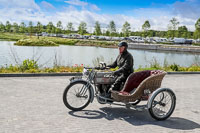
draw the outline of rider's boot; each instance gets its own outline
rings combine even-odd
[[[105,97],[105,98],[112,99],[111,95],[111,91],[110,90],[114,90],[119,91],[120,86],[116,84],[112,85],[112,86],[106,94]],[[113,100],[107,100],[107,102],[113,102]]]

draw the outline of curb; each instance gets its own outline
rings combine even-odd
[[[167,74],[200,74],[200,72],[167,72]]]
[[[0,77],[34,77],[49,76],[80,76],[83,74],[81,73],[18,73],[14,74],[0,74]]]
[[[50,76],[80,76],[83,74],[81,73],[22,73],[10,74],[4,73],[6,74],[0,74],[0,77],[35,77]],[[168,72],[166,73],[171,75],[172,74],[200,74],[200,72]]]

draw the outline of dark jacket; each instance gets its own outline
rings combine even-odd
[[[133,68],[134,62],[133,57],[126,49],[121,55],[120,53],[116,59],[112,64],[108,65],[108,67],[113,68],[117,67],[118,65],[119,69],[117,70],[119,73],[123,73],[125,76],[128,75],[133,72]]]

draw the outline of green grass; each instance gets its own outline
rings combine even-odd
[[[141,67],[135,70],[136,72],[146,70],[163,70],[167,72],[200,72],[200,66],[196,65],[194,65],[187,67],[182,67],[178,65],[174,64],[166,67],[158,67],[160,68],[154,67],[149,67],[143,68]]]
[[[196,46],[200,46],[200,43],[194,43],[191,45]]]
[[[18,41],[18,40],[27,38],[28,37],[24,34],[23,34],[15,33],[17,34],[13,33],[0,33],[0,39],[10,41]]]
[[[93,46],[106,47],[116,47],[119,42],[114,41],[116,42],[110,41],[106,41],[92,40],[79,40],[77,43],[77,45],[89,46]]]
[[[39,38],[44,38],[57,44],[68,45],[75,45],[78,41],[79,40],[73,39],[60,38],[54,37],[41,37]]]
[[[0,73],[65,73],[78,72],[82,72],[83,68],[83,67],[80,66],[76,67],[61,66],[57,67],[49,68],[36,68],[24,69],[24,70],[19,66],[11,66],[7,67],[1,67],[0,69]]]
[[[23,46],[57,46],[59,45],[54,42],[43,38],[39,39],[35,38],[30,38],[32,39],[23,39],[19,40],[15,43],[14,44],[14,45]]]
[[[71,66],[73,67],[67,66],[56,66],[52,68],[39,68],[36,61],[31,60],[26,60],[20,65],[14,65],[16,66],[11,65],[6,67],[1,67],[0,69],[0,73],[65,73],[78,72],[82,72],[83,70],[83,66]],[[193,65],[189,67],[182,67],[178,65],[174,64],[164,67],[159,66],[144,67],[146,68],[139,67],[139,68],[134,71],[136,72],[146,70],[163,70],[169,72],[200,72],[200,65]],[[111,71],[115,71],[117,69],[110,69]]]
[[[93,40],[89,40],[71,39],[55,37],[45,37],[39,36],[41,37],[33,36],[28,36],[24,34],[6,33],[0,33],[0,39],[4,40],[13,41],[18,41],[14,44],[16,45],[23,46],[50,46],[67,45],[72,45],[87,46],[91,46],[108,47],[115,47],[118,42],[106,41]]]

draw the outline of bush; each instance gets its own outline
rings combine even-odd
[[[48,39],[42,39],[44,38],[40,39],[33,38],[31,39],[24,39],[18,40],[15,44],[15,45],[24,46],[57,46],[59,45],[55,43],[55,42],[47,40]]]
[[[178,65],[174,63],[175,64],[170,65],[171,70],[175,71],[179,71],[179,65]]]
[[[188,71],[200,71],[200,67],[195,65],[194,65],[190,67],[189,66]]]
[[[24,60],[22,64],[21,63],[20,68],[22,72],[28,70],[32,70],[33,72],[33,69],[38,69],[39,68],[37,62],[36,61],[27,59],[28,60]]]

